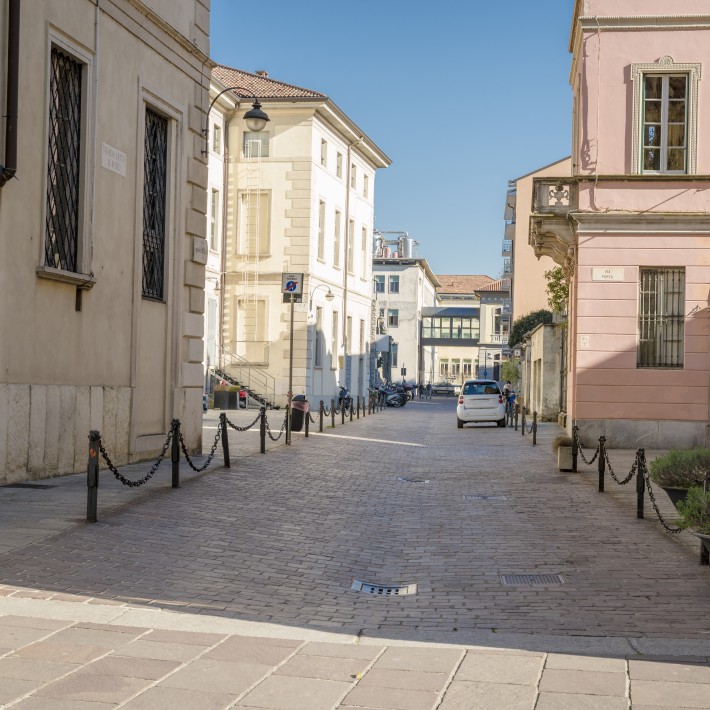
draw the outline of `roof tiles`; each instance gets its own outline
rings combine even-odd
[[[315,91],[278,81],[258,74],[254,74],[222,65],[218,65],[213,68],[212,72],[215,79],[227,87],[238,87],[248,90],[243,92],[237,89],[233,93],[243,97],[250,97],[249,91],[259,99],[278,98],[305,98],[328,99],[326,95]]]
[[[494,279],[486,275],[436,275],[440,285],[437,289],[437,293],[450,294],[471,294],[494,282]]]

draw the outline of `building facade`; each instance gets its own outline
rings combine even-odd
[[[386,379],[413,384],[433,382],[436,363],[435,346],[422,344],[422,314],[424,309],[435,307],[436,301],[436,288],[439,284],[425,259],[418,256],[418,244],[402,231],[397,239],[386,239],[391,233],[376,232],[374,248],[373,272],[378,332],[390,336],[385,342],[389,355],[384,358],[380,357],[381,367],[389,365]]]
[[[538,254],[547,254],[565,268],[570,280],[568,410],[568,427],[576,420],[587,443],[604,434],[613,446],[684,447],[708,444],[709,371],[708,286],[710,279],[710,146],[699,133],[710,101],[710,84],[702,80],[710,64],[710,18],[706,2],[675,0],[672,9],[663,0],[626,0],[620,5],[601,0],[576,1],[569,49],[572,53],[573,127],[572,179],[539,178],[534,180],[531,240]]]
[[[0,339],[0,482],[42,478],[86,469],[88,431],[98,428],[110,457],[118,464],[151,457],[161,450],[173,417],[180,418],[185,441],[191,450],[201,448],[201,416],[204,286],[206,164],[200,149],[207,91],[202,77],[209,61],[209,2],[200,0],[141,1],[39,0],[29,3],[5,0],[0,11],[0,55],[18,55],[18,63],[3,64],[1,110],[6,118],[0,172],[0,247],[0,331],[13,336]]]
[[[232,87],[239,104],[226,126],[229,155],[226,181],[224,292],[221,311],[224,369],[243,381],[247,377],[262,377],[273,403],[284,406],[287,402],[291,329],[290,306],[283,301],[282,273],[303,274],[303,297],[294,307],[293,334],[293,394],[305,394],[312,402],[337,396],[339,385],[347,386],[354,395],[364,395],[369,385],[372,300],[372,248],[376,170],[387,167],[391,161],[325,94],[273,80],[264,71],[254,74],[218,65],[213,72],[213,81],[226,88]],[[242,118],[256,97],[271,120],[260,133],[249,132]]]

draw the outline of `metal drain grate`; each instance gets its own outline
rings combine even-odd
[[[415,595],[417,591],[417,584],[399,585],[382,585],[366,583],[359,580],[354,580],[351,589],[355,591],[381,596],[394,596]]]
[[[507,500],[507,496],[498,494],[483,495],[479,494],[465,495],[464,493],[461,498],[465,501],[478,500],[498,502],[505,501]]]
[[[397,479],[399,481],[409,483],[429,483],[429,480],[427,479],[411,478],[403,476],[398,476]]]
[[[11,484],[8,484],[3,487],[8,488],[36,489],[40,490],[43,489],[50,489],[56,487],[55,485],[40,484],[22,483],[15,483]]]
[[[558,574],[522,574],[518,575],[512,574],[507,575],[503,574],[499,577],[503,585],[559,585],[564,584],[564,578]]]

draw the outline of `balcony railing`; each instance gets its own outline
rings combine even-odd
[[[513,269],[513,262],[512,258],[505,258],[503,261],[503,270],[504,274],[511,274]]]
[[[578,194],[577,183],[569,178],[535,178],[533,194],[533,214],[566,214],[577,209],[578,205]]]
[[[510,240],[503,240],[502,245],[502,256],[509,256],[512,252],[512,241]]]

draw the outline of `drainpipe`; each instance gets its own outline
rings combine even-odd
[[[0,165],[0,188],[16,175],[17,167],[17,142],[18,110],[19,64],[20,16],[20,0],[9,0],[8,29],[8,62],[6,112],[5,165]]]

